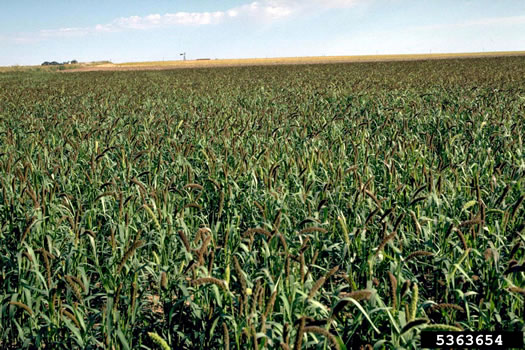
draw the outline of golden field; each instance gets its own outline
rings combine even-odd
[[[195,68],[245,66],[272,65],[309,64],[345,63],[358,62],[403,61],[438,59],[471,58],[482,57],[517,56],[525,55],[525,51],[510,51],[506,52],[463,53],[412,54],[380,55],[331,56],[288,57],[272,58],[255,58],[233,59],[188,60],[136,62],[120,63],[105,63],[80,67],[73,71],[94,71],[117,70],[121,71],[128,70],[155,70],[185,68]]]
[[[187,68],[227,67],[238,66],[279,65],[308,64],[348,63],[355,62],[377,62],[446,59],[469,58],[521,56],[525,55],[525,51],[507,51],[503,52],[463,53],[408,54],[380,55],[329,56],[289,57],[267,58],[220,59],[198,60],[188,60],[184,61],[180,60],[115,63],[105,61],[99,62],[81,63],[73,65],[69,65],[59,68],[61,66],[14,66],[4,67],[0,66],[0,72],[36,70],[53,70],[69,72],[84,71],[107,71],[146,70],[157,70]]]

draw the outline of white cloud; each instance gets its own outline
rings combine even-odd
[[[39,31],[40,36],[45,38],[48,37],[61,36],[66,37],[81,36],[89,33],[91,29],[87,28],[80,28],[75,27],[71,28],[64,28],[49,30],[40,30],[40,33]]]
[[[359,2],[363,2],[366,1],[370,2],[374,0],[265,0],[264,2],[271,5],[276,6],[289,6],[298,7],[315,6],[320,9],[333,8],[346,8],[354,6]]]
[[[162,15],[158,14],[154,14],[142,17],[138,16],[125,17],[116,19],[106,26],[115,30],[128,29],[147,29],[171,26],[180,25],[204,25],[215,24],[221,22],[227,14],[221,11],[214,12],[185,12],[169,13]]]
[[[336,8],[347,8],[366,0],[259,0],[223,11],[203,12],[179,12],[162,14],[152,14],[144,16],[134,16],[117,18],[107,24],[98,24],[92,27],[79,27],[42,30],[38,33],[41,38],[81,36],[94,33],[115,32],[127,30],[142,30],[180,26],[201,26],[217,24],[238,18],[249,18],[255,21],[270,22],[301,14]]]
[[[353,7],[360,3],[371,2],[376,0],[259,0],[222,11],[204,12],[179,12],[162,14],[152,14],[144,16],[134,16],[117,18],[107,24],[98,24],[92,27],[78,27],[41,30],[37,36],[41,38],[82,36],[93,33],[116,32],[128,30],[143,30],[181,26],[202,26],[218,24],[240,18],[247,18],[251,20],[267,23],[291,17],[304,15],[332,9],[343,9]],[[509,17],[503,17],[487,18],[456,23],[421,26],[413,29],[431,30],[477,26],[504,25],[516,25],[525,24],[525,16],[513,16]],[[24,38],[20,37],[16,39],[23,42]],[[30,39],[35,39],[34,34]]]
[[[316,5],[321,6],[327,8],[346,8],[355,6],[358,2],[361,2],[358,0],[311,0],[310,2],[314,3]]]

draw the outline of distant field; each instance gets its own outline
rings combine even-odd
[[[0,73],[4,72],[23,71],[59,71],[70,72],[93,71],[118,71],[141,70],[160,70],[188,68],[231,67],[242,66],[275,65],[317,64],[364,62],[412,61],[417,60],[454,59],[459,58],[477,58],[525,56],[525,51],[508,51],[504,52],[464,53],[411,54],[385,55],[328,56],[294,57],[268,58],[226,59],[201,59],[182,61],[183,60],[112,63],[107,61],[83,63],[61,66],[0,66]]]
[[[421,330],[525,331],[525,57],[476,58],[351,64],[277,65],[160,71],[104,72],[60,74],[47,70],[0,73],[0,349],[253,349],[376,350],[421,349]],[[274,63],[316,63],[315,59],[278,59]],[[229,64],[257,64],[258,60],[229,60]],[[117,65],[122,68],[138,69],[142,66]]]
[[[72,71],[94,71],[117,70],[121,71],[130,70],[156,70],[186,68],[214,67],[272,65],[307,64],[315,64],[338,63],[361,62],[394,61],[405,61],[435,59],[470,58],[514,56],[525,55],[524,51],[518,51],[514,52],[503,52],[469,53],[420,54],[408,55],[375,55],[353,56],[334,56],[300,57],[268,58],[238,59],[233,59],[169,61],[134,62],[117,64],[109,63],[101,64],[78,68]]]

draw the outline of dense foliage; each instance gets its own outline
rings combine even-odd
[[[22,72],[0,74],[0,347],[5,348],[231,348],[374,348],[381,349],[418,348],[421,329],[524,330],[525,286],[525,161],[523,143],[525,124],[525,57],[410,62],[228,68],[140,72],[105,72],[83,73]]]

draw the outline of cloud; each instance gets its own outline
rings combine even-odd
[[[69,27],[54,29],[47,29],[32,33],[20,33],[16,35],[0,37],[0,42],[12,42],[21,44],[54,38],[72,38],[116,32],[133,31],[142,31],[163,28],[212,26],[239,20],[250,23],[269,24],[294,18],[307,17],[324,11],[348,9],[360,5],[373,2],[378,0],[257,0],[253,1],[247,0],[246,4],[219,11],[179,12],[160,14],[150,14],[143,16],[133,16],[116,18],[109,22],[87,27]],[[525,15],[502,17],[492,17],[468,20],[452,23],[435,24],[410,27],[404,27],[408,31],[433,31],[481,27],[500,26],[520,26],[525,24]]]
[[[40,36],[45,38],[58,36],[69,37],[80,36],[88,34],[91,31],[90,28],[78,28],[72,27],[74,28],[63,28],[48,30],[40,30],[39,33]]]
[[[222,11],[204,12],[179,12],[162,14],[152,14],[144,16],[134,16],[117,18],[107,24],[98,24],[92,27],[77,27],[41,30],[37,35],[42,38],[61,37],[74,37],[97,33],[119,32],[129,30],[144,30],[182,26],[200,26],[213,25],[241,18],[248,18],[252,20],[266,23],[284,19],[292,16],[339,8],[348,8],[366,0],[259,0]]]
[[[192,25],[196,26],[201,25],[207,25],[221,23],[228,14],[222,11],[217,11],[215,12],[185,12],[169,13],[162,15],[158,14],[154,14],[142,17],[138,16],[124,17],[116,19],[104,27],[107,29],[119,30],[126,29],[148,29],[181,25]]]
[[[197,26],[215,24],[222,22],[227,15],[231,17],[232,13],[228,13],[220,11],[214,12],[186,12],[168,13],[163,15],[157,14],[153,14],[145,16],[134,16],[117,18],[110,22],[105,24],[98,24],[92,27],[63,28],[47,30],[40,30],[39,35],[44,38],[55,37],[66,37],[83,36],[89,34],[101,33],[118,32],[129,30],[144,30],[177,26]]]
[[[361,2],[358,0],[312,0],[314,1],[309,1],[316,5],[321,6],[325,8],[347,8],[355,6],[358,2]]]

